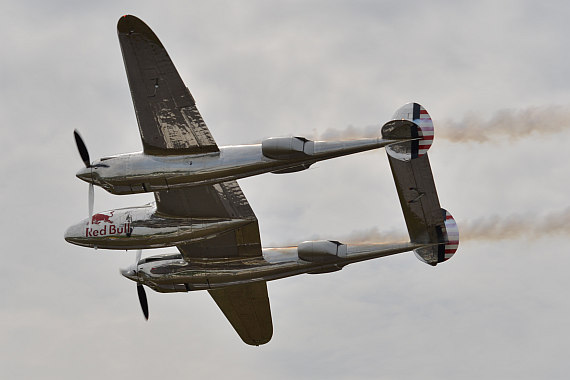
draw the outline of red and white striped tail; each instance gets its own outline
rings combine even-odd
[[[443,222],[443,226],[435,227],[440,231],[436,234],[438,237],[438,244],[416,249],[414,251],[418,259],[431,265],[436,265],[450,259],[457,251],[459,243],[459,230],[456,222],[449,212],[444,209],[440,209],[444,218]]]
[[[446,243],[444,246],[444,261],[448,260],[454,255],[458,248],[459,242],[459,232],[458,227],[456,222],[450,213],[445,209],[445,229]]]
[[[421,131],[419,135],[420,139],[412,145],[411,159],[423,156],[429,149],[433,143],[434,135],[434,126],[430,115],[424,107],[417,103],[407,103],[396,111],[393,117],[394,120],[404,119],[409,120],[418,125]]]

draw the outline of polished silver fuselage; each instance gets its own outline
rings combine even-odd
[[[138,264],[127,269],[122,272],[125,277],[148,286],[159,292],[182,292],[211,289],[254,282],[275,280],[302,274],[319,274],[337,271],[350,264],[409,251],[430,245],[428,244],[402,243],[359,245],[346,245],[346,253],[343,257],[323,256],[321,260],[308,261],[298,256],[300,247],[274,248],[263,249],[263,257],[225,259],[197,259],[185,260],[179,255],[166,255],[154,256],[141,260]]]
[[[276,159],[265,156],[262,144],[219,147],[219,152],[202,154],[161,156],[145,154],[141,152],[125,154],[104,158],[95,162],[91,167],[80,170],[76,176],[87,182],[91,182],[114,194],[129,194],[150,192],[210,184],[243,178],[268,172],[287,173],[306,169],[315,162],[383,147],[401,141],[370,138],[337,142],[321,141],[311,142],[311,150],[299,155]]]
[[[70,243],[85,247],[116,250],[164,248],[216,237],[224,233],[238,228],[252,222],[252,220],[245,218],[214,218],[200,217],[184,218],[161,215],[156,208],[155,202],[143,206],[131,207],[100,212],[69,227],[65,233],[64,238]]]

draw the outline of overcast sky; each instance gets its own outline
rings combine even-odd
[[[439,379],[443,378],[568,379],[570,341],[569,248],[570,221],[568,143],[570,136],[570,3],[563,1],[284,1],[3,1],[0,22],[2,45],[0,99],[0,163],[3,243],[0,282],[0,378],[85,379],[118,378],[325,378]],[[333,274],[300,276],[268,283],[274,326],[273,341],[261,347],[248,347],[239,338],[206,292],[159,294],[149,290],[150,321],[144,322],[133,283],[119,275],[119,269],[134,263],[134,252],[91,250],[67,244],[62,238],[66,227],[87,216],[87,185],[73,176],[82,165],[71,134],[79,128],[93,158],[142,149],[116,33],[117,18],[126,13],[141,17],[163,41],[219,145],[246,143],[283,135],[325,136],[349,130],[368,134],[390,119],[397,107],[414,100],[425,106],[434,120],[436,139],[429,153],[441,204],[455,216],[462,238],[454,259],[434,268],[419,262],[412,253],[356,264]],[[386,156],[382,149],[321,163],[304,172],[279,176],[268,174],[239,181],[259,219],[263,246],[294,243],[315,238],[343,240],[369,234],[388,237],[406,230]],[[152,195],[114,196],[96,188],[96,211],[151,202]]]

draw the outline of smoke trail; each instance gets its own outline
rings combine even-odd
[[[436,139],[444,139],[455,142],[476,142],[481,143],[506,138],[512,141],[534,135],[545,135],[559,133],[570,128],[570,106],[544,106],[540,107],[530,107],[518,110],[504,109],[497,112],[490,118],[486,119],[475,113],[467,114],[461,121],[445,120],[439,121],[434,119]],[[378,136],[380,132],[380,126],[359,127],[349,126],[342,130],[328,129],[315,138],[326,140],[349,139]]]
[[[460,242],[471,241],[490,241],[509,240],[522,238],[527,239],[534,239],[558,235],[570,234],[570,206],[565,209],[542,215],[516,214],[505,217],[495,215],[469,220],[458,220],[460,235]],[[356,231],[339,240],[344,243],[353,244],[360,244],[409,240],[405,232],[390,230],[383,232],[376,228],[372,228],[368,230]]]
[[[483,143],[496,138],[506,137],[513,141],[533,135],[548,135],[562,132],[570,127],[570,106],[549,106],[547,107],[530,107],[525,109],[515,110],[506,109],[498,111],[489,120],[484,120],[480,115],[474,114],[466,115],[461,122],[449,121],[443,121],[441,127],[436,130],[437,136],[455,142],[463,142],[470,141]]]
[[[367,230],[354,231],[347,236],[343,239],[339,239],[342,243],[353,244],[366,244],[388,242],[408,241],[409,238],[405,230],[399,230],[391,229],[393,230],[380,231],[376,226]]]
[[[315,140],[335,140],[352,139],[363,138],[378,137],[380,134],[380,127],[376,125],[372,126],[361,127],[361,128],[350,125],[348,127],[342,130],[330,128],[326,130],[321,134],[316,134],[314,137]]]
[[[458,220],[457,223],[459,228],[460,242],[475,241],[498,241],[522,239],[536,239],[559,235],[570,235],[570,206],[562,210],[541,215],[521,214],[515,214],[505,217],[495,215],[469,220]],[[402,242],[409,241],[409,237],[405,228],[381,231],[377,226],[369,229],[353,231],[345,236],[333,237],[344,244],[368,244]],[[304,240],[314,240],[331,239],[331,236],[314,235]],[[295,244],[272,244],[271,247],[281,247],[288,246],[295,247],[301,240]]]
[[[570,234],[570,207],[565,209],[540,216],[527,215],[513,215],[503,218],[496,216],[481,218],[463,222],[462,225],[458,223],[460,227],[460,240],[504,240],[521,238],[532,239],[540,238],[549,236]]]

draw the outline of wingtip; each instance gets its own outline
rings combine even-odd
[[[126,14],[119,18],[117,25],[117,31],[119,35],[125,35],[136,34],[143,35],[147,39],[161,45],[160,41],[156,35],[148,25],[143,21],[135,16]]]
[[[138,23],[142,23],[142,20],[132,15],[127,14],[120,17],[117,24],[117,29],[119,33],[127,33],[131,31]]]
[[[130,15],[122,15],[117,22],[117,30],[121,31],[121,30],[126,28],[131,22],[134,19],[138,19],[134,16]]]

